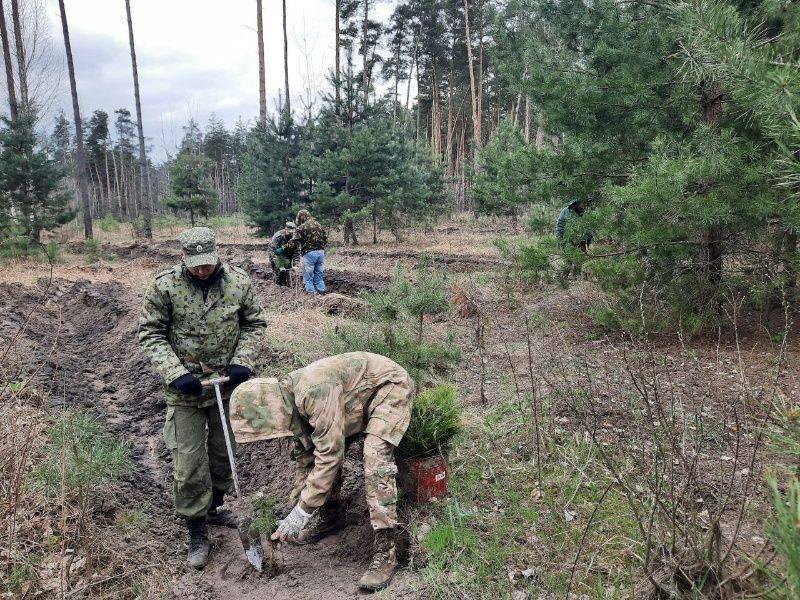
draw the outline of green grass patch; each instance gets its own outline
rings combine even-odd
[[[564,432],[547,439],[542,449],[542,486],[539,490],[531,400],[512,398],[494,407],[483,419],[467,428],[457,439],[450,456],[451,475],[447,500],[432,509],[430,529],[416,548],[427,598],[477,597],[511,597],[516,592],[532,597],[549,594],[563,598],[567,588],[573,563],[585,531],[586,535],[570,593],[595,598],[599,590],[617,589],[618,597],[628,597],[641,576],[639,563],[634,554],[640,545],[638,527],[623,496],[611,490],[595,510],[611,480],[594,447],[580,436]]]

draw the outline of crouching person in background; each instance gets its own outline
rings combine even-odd
[[[367,352],[353,352],[324,358],[281,378],[259,378],[248,381],[235,390],[231,399],[231,423],[239,443],[286,437],[294,437],[297,478],[290,499],[296,503],[290,513],[280,522],[271,539],[298,544],[312,543],[342,527],[344,513],[338,495],[346,442],[358,434],[366,433],[363,453],[366,495],[374,537],[373,559],[359,582],[360,588],[377,591],[388,586],[396,570],[397,497],[395,452],[409,424],[414,386],[413,380],[402,367],[385,357]],[[306,528],[313,515],[319,511],[318,525]]]

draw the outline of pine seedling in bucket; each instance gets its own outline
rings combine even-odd
[[[414,401],[409,427],[398,449],[399,457],[399,475],[401,486],[412,502],[421,503],[438,500],[445,495],[447,484],[447,464],[446,457],[451,441],[462,429],[460,420],[461,414],[456,388],[451,385],[441,385],[422,391]]]

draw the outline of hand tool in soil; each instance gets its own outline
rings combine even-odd
[[[264,558],[264,552],[259,532],[251,532],[252,517],[242,503],[241,506],[243,514],[239,520],[238,531],[248,561],[258,571],[262,570]],[[241,495],[238,478],[228,426],[228,422],[226,418],[221,394],[220,385],[229,381],[228,376],[201,381],[204,387],[214,387],[217,404],[223,429],[226,446],[237,498],[241,504]]]

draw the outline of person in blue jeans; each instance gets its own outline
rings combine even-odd
[[[317,293],[324,294],[326,290],[323,277],[325,250],[314,250],[303,255],[303,278],[305,291],[309,293]]]
[[[305,291],[312,294],[324,294],[326,290],[323,277],[324,273],[324,266],[325,248],[327,244],[327,235],[325,229],[313,218],[308,210],[303,209],[298,212],[295,222],[297,226],[293,236],[284,247],[286,252],[291,253],[299,246],[302,257],[303,278]]]

